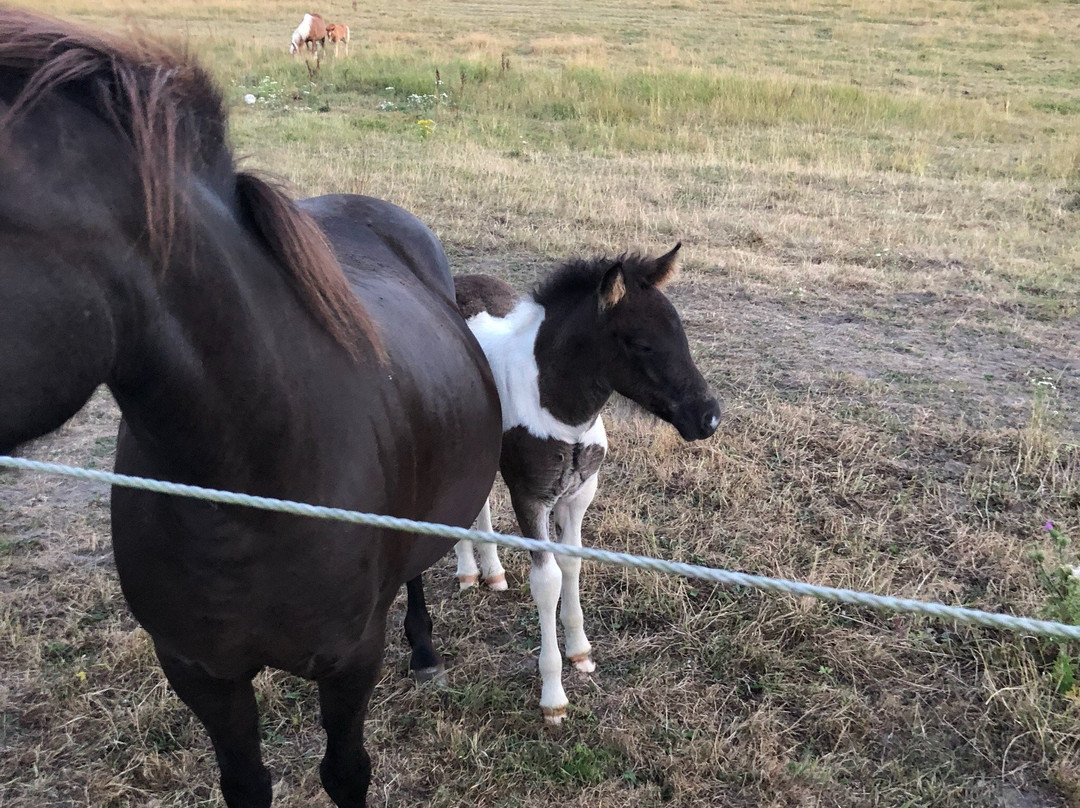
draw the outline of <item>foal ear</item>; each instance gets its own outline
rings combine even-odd
[[[682,246],[679,241],[672,250],[656,259],[653,263],[653,269],[645,275],[645,279],[648,284],[660,288],[675,278],[678,273],[678,263],[677,254]]]
[[[626,292],[622,262],[618,261],[606,272],[600,284],[599,291],[599,313],[604,313],[610,310],[622,299]]]

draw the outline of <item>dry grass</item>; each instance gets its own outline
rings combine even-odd
[[[1040,527],[1048,518],[1080,536],[1078,292],[1080,49],[1069,4],[951,0],[604,3],[327,3],[322,13],[353,26],[352,58],[325,62],[316,84],[282,52],[298,12],[288,3],[49,0],[44,7],[117,27],[134,18],[154,31],[186,35],[218,72],[235,109],[232,129],[239,151],[293,180],[301,194],[351,190],[386,197],[415,211],[441,234],[458,270],[494,272],[523,288],[565,255],[685,243],[686,273],[673,293],[704,371],[729,406],[721,435],[687,446],[670,429],[617,404],[610,413],[612,451],[585,531],[595,545],[804,580],[1037,616],[1048,604],[1030,550],[1048,548]],[[595,676],[568,675],[572,720],[557,734],[538,723],[537,631],[524,558],[508,555],[510,592],[457,594],[449,559],[428,574],[438,642],[453,664],[449,690],[415,689],[407,680],[400,605],[368,729],[377,772],[370,804],[518,806],[1080,806],[1079,693],[1055,687],[1055,644],[586,565],[583,601],[599,667]],[[206,735],[165,687],[146,638],[126,612],[108,553],[106,492],[4,472],[0,493],[0,805],[220,805]],[[311,685],[270,672],[260,679],[267,756],[281,806],[328,805],[316,777],[322,741]],[[109,466],[117,411],[102,394],[72,424],[31,448],[33,456]],[[496,501],[496,528],[513,530],[504,493]],[[421,138],[416,118],[434,118],[435,132]],[[250,109],[239,101],[249,91],[263,99]]]

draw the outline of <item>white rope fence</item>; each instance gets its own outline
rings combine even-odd
[[[626,567],[715,582],[730,587],[740,586],[769,592],[811,597],[830,602],[850,604],[874,609],[922,615],[939,619],[1002,629],[1024,634],[1048,636],[1061,640],[1080,640],[1080,627],[1054,622],[843,589],[816,585],[586,547],[574,547],[551,542],[401,518],[224,491],[0,455],[0,467],[72,477],[100,483],[314,518],[319,518],[459,540],[464,539],[529,551],[547,552]]]

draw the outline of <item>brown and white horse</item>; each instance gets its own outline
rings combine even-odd
[[[290,46],[290,54],[296,54],[304,48],[318,56],[318,46],[322,45],[324,52],[327,34],[327,27],[323,18],[320,14],[307,13],[292,34]]]
[[[326,36],[328,41],[334,43],[334,56],[338,57],[338,48],[340,43],[344,43],[346,57],[349,53],[350,31],[349,26],[342,23],[329,23],[326,27]]]
[[[121,473],[465,526],[481,508],[496,473],[501,433],[497,392],[483,353],[458,313],[447,258],[436,236],[414,216],[384,201],[348,195],[315,198],[296,205],[274,186],[234,167],[222,98],[208,74],[186,54],[94,33],[21,10],[0,9],[0,454],[58,427],[79,410],[100,384],[109,387],[122,413],[115,461]],[[439,664],[414,578],[451,548],[445,540],[116,488],[112,494],[112,541],[120,583],[131,610],[148,633],[171,687],[205,725],[216,754],[228,808],[268,808],[272,799],[272,777],[261,761],[259,714],[251,679],[266,666],[316,680],[327,743],[319,774],[329,797],[341,808],[363,807],[372,771],[363,736],[369,700],[381,671],[388,609],[401,585],[409,581],[410,607],[404,622],[418,673]]]
[[[560,542],[580,547],[583,516],[597,491],[597,473],[608,447],[600,410],[615,391],[675,426],[686,441],[710,437],[719,423],[721,407],[693,362],[679,316],[661,289],[676,273],[677,246],[659,259],[636,255],[567,263],[529,295],[519,298],[511,286],[490,276],[455,277],[457,303],[487,357],[500,393],[503,422],[500,470],[508,487],[519,527],[526,537],[548,540],[550,518],[554,517]],[[562,661],[556,639],[556,607],[560,599],[566,654],[577,669],[589,673],[595,669],[584,628],[579,593],[580,559],[533,553],[530,586],[539,611],[541,634],[540,671],[542,679],[541,708],[548,723],[560,723],[569,705],[561,681]],[[484,582],[494,590],[506,589],[505,576],[494,544],[479,545]],[[470,541],[456,545],[459,583],[462,589],[475,585],[479,575]],[[490,500],[477,518],[479,529],[491,531]]]

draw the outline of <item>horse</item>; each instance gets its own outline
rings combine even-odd
[[[304,46],[310,52],[318,56],[318,45],[322,45],[324,52],[327,35],[327,27],[322,16],[318,14],[306,13],[301,22],[291,35],[290,54],[297,54]]]
[[[500,470],[508,488],[519,527],[526,537],[547,540],[552,515],[562,543],[581,547],[583,517],[597,490],[597,473],[607,451],[607,438],[600,410],[616,391],[674,426],[687,442],[707,438],[717,430],[721,408],[693,361],[679,315],[661,289],[676,275],[679,244],[658,259],[633,253],[616,259],[577,260],[564,264],[530,294],[520,297],[508,283],[486,275],[455,276],[456,301],[490,363],[500,393],[503,429]],[[595,668],[584,627],[579,594],[580,559],[533,552],[530,576],[531,590],[539,612],[541,632],[539,666],[542,682],[540,705],[546,723],[560,724],[569,706],[561,681],[562,658],[557,645],[555,615],[561,592],[566,654],[576,669],[590,674]],[[481,565],[485,583],[496,592],[507,587],[495,544],[480,544]],[[470,540],[456,544],[458,580],[462,590],[476,585],[479,575]],[[490,499],[477,519],[480,530],[491,531]]]
[[[0,454],[61,426],[104,383],[122,410],[114,468],[121,473],[465,526],[480,511],[497,469],[502,434],[497,391],[482,351],[457,310],[448,263],[438,238],[414,216],[386,202],[359,196],[324,196],[295,204],[274,184],[233,167],[222,97],[207,74],[190,56],[147,42],[116,39],[28,12],[0,11],[0,379]],[[204,724],[216,754],[224,799],[229,808],[267,808],[272,798],[270,774],[261,762],[259,720],[252,678],[266,666],[316,681],[328,744],[319,769],[325,790],[339,808],[363,807],[371,775],[363,723],[383,658],[388,609],[398,589],[451,549],[447,540],[117,488],[110,497],[114,556],[125,599],[147,632],[171,687]],[[404,624],[417,673],[438,663],[422,592],[414,593]]]
[[[334,43],[334,56],[338,57],[338,49],[339,43],[344,43],[345,47],[345,54],[347,57],[349,53],[350,31],[349,26],[341,23],[329,23],[326,27],[327,41]]]

